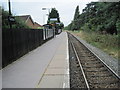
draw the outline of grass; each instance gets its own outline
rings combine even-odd
[[[120,52],[120,48],[119,47],[120,45],[118,45],[119,43],[118,44],[119,40],[119,37],[118,39],[119,35],[115,35],[101,34],[95,32],[91,32],[79,31],[73,31],[75,32],[71,31],[70,32],[79,37],[83,39],[84,40],[85,40],[90,44],[102,50],[107,53],[111,56],[115,58],[120,60],[120,55],[119,57],[118,52]]]

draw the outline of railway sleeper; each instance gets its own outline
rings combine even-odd
[[[107,80],[109,81],[105,81],[93,82],[88,82],[92,85],[94,85],[98,84],[98,86],[102,84],[103,85],[109,85],[113,84],[118,85],[118,81],[114,80],[113,81]]]
[[[97,67],[95,68],[99,67],[97,68],[103,67],[103,65],[97,64],[92,64],[86,63],[82,63],[83,65],[83,67],[90,67],[88,68],[93,67]]]
[[[88,69],[91,68],[104,68],[104,66],[96,66],[98,67],[94,66],[85,66],[83,67],[87,69],[88,67]]]
[[[97,69],[93,70],[85,70],[85,72],[96,72],[100,73],[101,72],[102,73],[108,71],[106,69],[100,70],[95,70]]]
[[[111,74],[107,75],[108,74],[104,74],[100,75],[89,75],[89,77],[108,77],[113,76]]]
[[[94,84],[93,82],[94,86],[90,85],[91,88],[97,88],[101,89],[99,88],[106,89],[104,88],[110,89],[111,87],[111,90],[120,90],[118,88],[120,87],[118,85],[113,83],[114,84],[107,84],[107,85],[103,83],[99,84],[101,83],[97,84]]]
[[[86,64],[102,64],[98,61],[93,62],[85,61],[83,62]]]
[[[88,69],[84,68],[82,68],[86,71],[84,72],[101,72],[108,71],[106,69],[102,68],[101,69],[95,68],[86,68]]]
[[[108,72],[85,72],[87,76],[88,75],[103,75],[101,74],[105,75],[106,74],[107,76]],[[112,76],[113,76],[113,75],[112,74]]]
[[[96,61],[98,59],[95,57],[90,57],[80,54],[77,56],[81,59],[87,60],[90,61]]]
[[[100,70],[105,69],[105,70],[107,69],[103,66],[98,65],[100,66],[96,65],[89,66],[83,65],[84,67],[83,68],[88,70],[89,69],[95,69]]]
[[[96,77],[96,76],[91,78],[91,76],[86,76],[89,78],[91,79],[89,80],[96,80],[94,81],[98,80],[102,81],[103,80],[104,81],[109,80],[113,81],[111,80],[116,80],[119,81],[117,79],[112,77],[113,76],[109,76],[105,77],[107,76],[100,77]]]

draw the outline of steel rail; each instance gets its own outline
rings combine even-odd
[[[120,81],[120,77],[117,73],[116,75],[116,72],[111,69],[110,66],[107,65],[98,55],[91,50],[85,45],[82,43],[81,42],[77,37],[70,33],[75,39],[76,37],[76,41],[77,40],[84,46],[95,56],[102,62],[104,66],[108,68],[109,72],[113,73],[115,77],[119,79]]]
[[[88,90],[90,90],[90,86],[89,85],[85,74],[82,66],[79,58],[76,50],[72,42],[70,41],[74,51],[76,56],[79,63],[80,68],[82,72],[86,85]]]

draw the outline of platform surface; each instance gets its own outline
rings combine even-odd
[[[6,67],[2,70],[2,88],[69,88],[69,63],[68,46],[68,42],[67,33],[65,32],[63,32],[59,35],[58,35],[54,38],[45,43],[41,46],[30,52],[19,59]]]
[[[57,49],[55,54],[48,66],[43,75],[43,76],[40,81],[38,85],[38,88],[69,88],[69,65],[68,50],[68,43],[65,42],[69,42],[67,40],[67,36],[65,35],[61,41],[61,42],[58,48]]]

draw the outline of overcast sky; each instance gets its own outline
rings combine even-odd
[[[47,22],[47,15],[45,14],[48,14],[48,10],[42,10],[42,8],[56,8],[58,10],[60,17],[61,23],[62,21],[65,25],[65,26],[69,24],[73,19],[75,11],[76,6],[79,5],[80,13],[82,13],[82,9],[84,9],[86,5],[87,4],[91,2],[92,1],[99,1],[97,0],[11,0],[12,3],[11,4],[12,11],[13,15],[31,15],[32,18],[34,22],[37,22],[42,25],[43,24]],[[3,0],[2,3],[3,8],[6,10],[8,10],[8,0]]]

